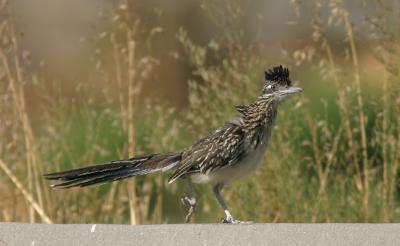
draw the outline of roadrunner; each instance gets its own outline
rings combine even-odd
[[[226,217],[222,222],[236,224],[241,222],[234,218],[221,195],[221,191],[224,187],[254,171],[262,161],[277,115],[278,104],[292,94],[303,91],[300,87],[293,86],[289,76],[289,70],[281,65],[272,68],[265,72],[265,83],[260,96],[252,104],[236,106],[240,116],[227,122],[213,133],[199,140],[184,150],[162,154],[154,154],[136,157],[130,159],[113,161],[105,164],[95,165],[67,171],[48,174],[44,177],[50,180],[61,180],[61,182],[50,186],[54,188],[62,188],[81,187],[105,183],[136,176],[159,172],[173,172],[168,181],[170,184],[178,179],[185,179],[188,185],[188,196],[182,198],[182,202],[189,207],[185,222],[189,222],[196,208],[196,200],[192,183],[204,183],[209,182],[213,184],[213,191],[219,203],[224,210]]]

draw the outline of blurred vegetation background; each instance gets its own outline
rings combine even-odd
[[[277,123],[264,164],[256,173],[224,190],[224,194],[237,218],[259,222],[399,222],[400,102],[399,72],[400,58],[400,2],[388,0],[247,1],[243,0],[147,1],[143,0],[107,1],[0,0],[0,221],[59,223],[124,223],[139,224],[183,222],[186,211],[178,199],[185,194],[185,182],[167,185],[165,176],[153,175],[85,189],[51,190],[41,176],[45,173],[144,154],[182,149],[236,115],[233,105],[252,102],[258,95],[263,83],[263,71],[277,64],[284,64],[290,68],[292,79],[305,90],[304,94],[293,98],[281,106]],[[199,202],[194,222],[218,222],[223,215],[208,185],[196,186]]]

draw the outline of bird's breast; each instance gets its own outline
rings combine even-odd
[[[217,183],[221,183],[225,185],[228,185],[233,182],[246,176],[256,170],[257,168],[262,162],[266,149],[266,144],[261,144],[255,149],[247,153],[241,160],[236,163],[231,165],[214,171],[207,175],[207,178],[203,177],[203,181],[207,180],[213,181]]]
[[[211,171],[207,174],[203,173],[195,173],[191,175],[192,181],[196,183],[200,183],[211,182],[227,185],[237,180],[246,176],[256,170],[258,166],[262,163],[263,158],[267,148],[268,143],[274,123],[273,119],[269,124],[264,125],[252,128],[252,130],[247,132],[247,136],[245,138],[243,150],[243,155],[236,162]]]

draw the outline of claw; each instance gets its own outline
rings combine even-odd
[[[221,223],[222,222],[224,224],[253,224],[253,222],[249,221],[242,221],[233,219],[233,217],[227,217],[226,219],[222,219]]]
[[[186,196],[181,198],[181,202],[182,202],[184,206],[188,206],[189,208],[188,213],[185,218],[185,223],[189,223],[191,218],[194,213],[196,209],[196,203],[197,203],[195,198],[194,197],[190,197],[192,198]]]

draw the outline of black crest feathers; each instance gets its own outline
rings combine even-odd
[[[286,68],[281,65],[280,65],[272,68],[267,71],[265,71],[265,79],[268,81],[281,82],[286,83],[289,85],[290,85],[289,72],[288,68]]]

